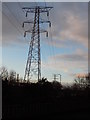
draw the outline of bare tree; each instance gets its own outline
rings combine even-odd
[[[88,83],[87,78],[86,76],[81,76],[83,77],[79,76],[74,79],[76,85],[78,85],[80,87],[86,87]]]
[[[11,70],[9,74],[9,78],[10,82],[15,82],[16,80],[16,72],[13,70]]]
[[[47,78],[42,77],[41,81],[39,81],[39,83],[43,84],[47,82]]]
[[[6,68],[4,67],[3,66],[0,70],[0,76],[2,80],[8,80],[8,72]]]

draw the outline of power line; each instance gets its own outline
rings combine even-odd
[[[16,28],[18,32],[22,35],[22,33],[15,24],[13,24],[12,20],[9,19],[11,18],[2,11],[4,15],[8,18],[9,22]],[[4,4],[12,15],[13,15],[14,18],[16,18],[17,24],[19,22],[12,12],[11,11],[10,9],[6,4],[5,2]]]
[[[14,14],[10,9],[8,6],[8,4],[7,6],[5,2],[4,4],[7,8],[11,14],[17,22],[17,24],[18,22],[20,26],[22,26],[19,20],[18,20],[16,15],[14,15]],[[20,29],[15,25],[13,23],[10,19],[12,17],[8,17],[8,18],[10,22],[17,30],[21,35],[22,37],[23,34],[20,30],[22,29],[18,30]],[[25,43],[27,41],[25,37]],[[28,38],[27,36],[28,40],[30,39]],[[23,29],[25,32],[24,28]],[[18,12],[17,11],[17,13],[18,13]]]
[[[17,2],[19,6],[21,9],[22,11],[22,7],[19,0],[17,0]]]
[[[4,4],[12,15],[16,20],[18,24],[19,22],[20,26],[21,24],[17,18],[14,14],[10,9],[6,3],[4,3]]]
[[[8,6],[8,4],[7,6],[5,2],[4,4],[12,15],[15,19],[17,22],[17,24],[18,22],[20,26],[22,26],[19,20],[18,20],[16,15],[12,12]],[[21,34],[22,36],[22,34],[19,29],[18,29]],[[21,5],[19,4],[20,9],[21,7]],[[24,27],[23,30],[25,31]],[[28,36],[27,38],[29,39]],[[26,41],[26,38],[25,39]]]
[[[54,60],[56,65],[55,52],[53,45],[54,43],[53,39],[52,39],[52,30],[51,27],[49,28],[50,29],[50,40],[52,45],[52,47],[51,47],[50,43],[48,42],[48,44],[49,46],[48,46],[50,51],[51,56],[54,56]],[[44,0],[44,3],[45,3],[45,7],[47,7],[47,5],[46,5],[46,1]],[[48,17],[48,20],[49,20],[49,13],[47,17]],[[47,41],[49,41],[47,37]],[[49,67],[49,64],[48,64]],[[52,52],[51,52],[52,51]],[[52,54],[51,53],[52,53]],[[52,63],[53,64],[53,63]]]
[[[46,1],[44,0],[45,6],[46,8],[47,4],[46,6]]]
[[[37,6],[38,6],[38,2],[37,4],[36,0],[34,0],[36,5]]]
[[[23,35],[23,30],[22,33],[19,29],[10,18],[12,17],[10,17],[2,11],[4,15],[5,15],[12,26],[18,31],[19,35],[23,36],[21,35]],[[11,12],[10,8],[8,8],[5,4],[4,2],[4,4],[12,15],[13,15],[13,16],[16,20],[18,24],[19,22],[20,26],[21,26],[20,22],[17,20],[13,12]],[[25,44],[26,42],[27,44],[26,40],[27,41],[25,36]],[[25,31],[25,30],[24,29],[24,31]],[[29,41],[29,38],[28,39]]]
[[[23,8],[22,10],[23,7],[19,1],[19,0],[18,1],[18,5],[20,9],[24,12]],[[31,21],[34,19],[32,18],[30,19],[28,20]],[[24,32],[25,32],[24,26],[23,28]],[[27,37],[29,41],[29,39],[31,38]],[[26,18],[28,21],[27,17]],[[36,3],[36,5],[37,5],[37,4]],[[25,38],[26,40],[26,37]]]
[[[10,23],[10,25],[11,23],[13,27],[14,26],[18,32],[22,35],[21,31],[16,27],[16,24],[15,26],[11,20],[10,21],[10,17],[8,17],[2,10],[2,12],[7,18]]]
[[[45,58],[46,61],[46,64],[43,64],[46,66],[47,63],[47,66],[49,66],[48,60],[47,59],[49,58],[44,57],[45,56],[47,56],[46,50],[47,51],[46,48],[47,47],[43,47],[46,49],[44,50],[43,48],[44,52],[44,53],[43,57]],[[52,55],[51,49],[49,42],[48,43],[49,45],[49,47],[48,45],[50,55]],[[46,2],[45,0],[44,0],[45,6],[46,7],[47,7]],[[46,73],[47,72],[48,74],[48,71],[45,66]],[[48,18],[48,22],[49,20],[49,16],[47,16]],[[48,39],[46,40],[49,41],[48,38],[49,37],[45,38]]]
[[[48,28],[50,29],[50,39],[52,47],[52,54],[54,57],[55,63],[56,65],[55,53],[54,47],[53,46],[54,42],[52,38],[52,27]],[[48,19],[49,21],[49,16]]]

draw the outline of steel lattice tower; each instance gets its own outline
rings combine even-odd
[[[36,6],[31,8],[26,7],[22,8],[25,12],[26,14],[26,18],[28,15],[28,13],[34,13],[34,19],[32,22],[31,20],[25,21],[23,22],[23,26],[21,27],[24,27],[26,23],[27,24],[33,24],[33,26],[32,30],[29,30],[25,31],[24,36],[25,37],[27,32],[31,33],[31,39],[29,47],[28,57],[26,65],[24,80],[28,82],[30,82],[30,80],[36,80],[40,81],[41,79],[41,62],[40,47],[40,33],[46,32],[46,36],[48,37],[48,31],[41,29],[40,26],[41,23],[49,23],[49,26],[51,26],[51,22],[49,20],[47,21],[40,19],[40,13],[47,13],[47,16],[49,16],[49,10],[53,7],[46,7]]]

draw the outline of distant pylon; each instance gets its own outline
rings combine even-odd
[[[61,74],[57,74],[60,76],[60,85],[61,83]]]
[[[27,18],[28,14],[29,13],[33,13],[35,14],[34,19],[33,21],[29,20],[28,21],[24,21],[22,27],[24,27],[26,23],[27,24],[33,24],[33,26],[32,30],[29,30],[25,31],[24,36],[25,37],[27,32],[31,33],[31,39],[29,48],[28,57],[26,65],[24,80],[28,82],[30,82],[32,80],[36,80],[40,81],[41,79],[41,62],[40,47],[40,33],[46,32],[46,36],[48,37],[48,31],[41,29],[40,28],[40,24],[43,23],[49,23],[50,28],[51,27],[51,23],[50,21],[46,21],[40,18],[40,13],[47,13],[47,16],[49,16],[49,12],[52,7],[44,7],[40,6],[36,6],[34,7],[27,7],[21,8],[25,11],[26,15]]]
[[[56,74],[54,74],[54,81],[56,81],[57,77],[56,78]]]

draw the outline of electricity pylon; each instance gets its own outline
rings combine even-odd
[[[47,37],[48,37],[48,31],[40,28],[40,24],[45,23],[49,23],[50,28],[51,27],[51,23],[48,19],[48,21],[46,21],[40,18],[40,14],[47,13],[47,16],[49,16],[49,11],[53,8],[51,7],[44,7],[40,6],[37,6],[33,7],[27,7],[21,8],[25,11],[26,15],[27,18],[28,14],[29,13],[34,13],[34,19],[33,21],[29,20],[28,21],[24,21],[22,27],[24,27],[26,23],[27,24],[33,24],[33,26],[32,30],[29,30],[25,31],[24,36],[25,37],[27,32],[31,33],[31,39],[29,48],[28,57],[26,65],[24,80],[28,82],[30,82],[32,80],[38,80],[38,83],[41,79],[41,62],[40,47],[40,33],[41,33],[45,32]]]
[[[59,75],[60,77],[60,85],[61,83],[61,74],[55,74],[54,75],[54,81],[55,81],[59,78],[57,76]]]

